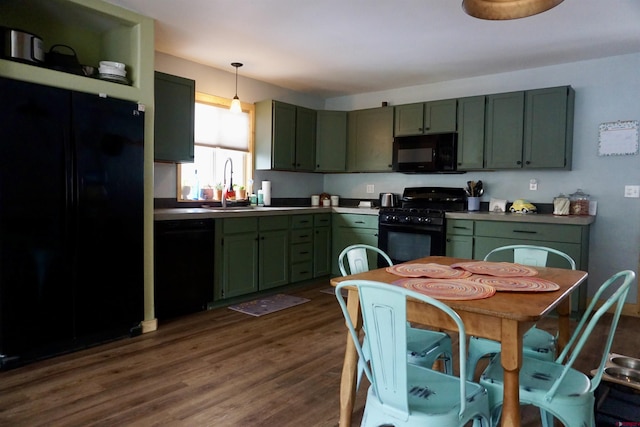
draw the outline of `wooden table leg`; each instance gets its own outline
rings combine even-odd
[[[339,425],[343,427],[350,427],[356,391],[356,378],[358,358],[356,349],[349,332],[347,332],[347,340],[345,352],[345,356],[341,378],[340,401],[340,416]],[[360,331],[362,325],[358,293],[354,290],[349,290],[347,302],[347,306],[351,320],[356,330]]]
[[[571,305],[571,296],[568,297],[557,306],[556,311],[558,315],[558,330],[557,351],[558,355],[563,351],[570,337],[571,329],[570,323]]]
[[[519,330],[519,325],[517,321],[507,319],[503,319],[502,324],[501,362],[504,370],[503,404],[501,425],[504,427],[520,427],[521,423],[519,399],[519,372],[522,365],[522,344],[523,334]]]

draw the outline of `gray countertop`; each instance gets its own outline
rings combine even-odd
[[[378,215],[378,209],[374,208],[344,207],[251,207],[248,206],[239,208],[178,208],[154,209],[154,220],[167,220],[200,219],[209,218],[249,217],[317,213],[352,213],[372,215]]]
[[[563,216],[559,216],[551,214],[529,214],[507,213],[497,213],[485,211],[478,211],[476,212],[450,212],[446,214],[446,218],[451,219],[479,220],[486,221],[520,222],[556,224],[567,225],[591,225],[595,220],[596,216],[577,216],[573,215]]]
[[[352,207],[247,207],[238,208],[180,208],[154,209],[154,220],[172,220],[241,217],[249,217],[317,213],[340,213],[378,215],[380,209],[376,208]],[[448,212],[445,218],[456,219],[540,223],[571,225],[589,225],[595,221],[595,216],[557,216],[550,214],[530,214],[496,213],[484,211],[476,212]]]

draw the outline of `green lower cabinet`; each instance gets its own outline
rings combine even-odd
[[[333,214],[332,219],[332,274],[337,276],[341,275],[338,265],[338,257],[342,250],[348,246],[355,244],[365,244],[378,247],[378,215],[350,214]],[[369,260],[369,266],[377,266],[377,259],[375,255],[372,255]]]
[[[447,236],[446,243],[446,256],[460,258],[473,259],[473,236],[467,236],[453,235],[451,236]]]
[[[480,260],[484,258],[491,250],[502,246],[518,244],[524,244],[548,247],[562,251],[573,258],[579,270],[588,271],[589,239],[589,225],[583,225],[538,223],[514,221],[481,221],[454,219],[447,219],[447,242],[446,255],[450,256]],[[581,289],[572,298],[572,311],[580,313],[584,310],[586,303],[586,282],[581,285]],[[547,267],[567,268],[567,264],[564,259],[554,254],[548,254]],[[504,256],[500,255],[492,256],[492,261],[513,261],[512,257],[506,252]]]
[[[284,215],[282,216],[276,216],[262,217],[258,218],[259,240],[259,257],[258,268],[259,290],[269,289],[280,286],[285,285],[289,283],[289,216]]]
[[[331,227],[328,226],[314,227],[313,250],[313,277],[315,278],[331,274]]]
[[[288,230],[277,230],[275,231],[260,231],[258,272],[259,284],[258,286],[259,290],[269,289],[285,285],[289,283],[289,260],[288,255],[289,241]]]
[[[446,255],[452,257],[472,259],[474,250],[473,243],[474,221],[468,220],[450,219],[446,221]]]
[[[215,267],[218,283],[216,290],[216,299],[226,299],[289,284],[289,217],[285,216],[228,218],[216,222],[216,263]]]
[[[216,255],[216,272],[219,276],[220,286],[216,293],[216,298],[223,299],[230,298],[251,293],[258,290],[258,224],[256,218],[235,218],[216,221],[216,245],[217,253],[221,253],[221,256]]]
[[[313,278],[313,215],[309,214],[303,215],[293,215],[291,218],[291,246],[290,250],[291,256],[291,282],[297,282]]]

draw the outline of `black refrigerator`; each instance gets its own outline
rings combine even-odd
[[[144,115],[137,103],[8,79],[0,77],[0,369],[6,369],[36,360],[138,333],[143,316],[143,161]]]

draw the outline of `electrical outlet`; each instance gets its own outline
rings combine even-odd
[[[536,191],[538,188],[538,184],[537,179],[531,179],[529,183],[529,189],[532,191]]]
[[[624,192],[624,197],[627,198],[640,198],[640,185],[625,185]]]
[[[366,187],[366,193],[369,194],[373,194],[375,190],[373,184],[367,184]]]

